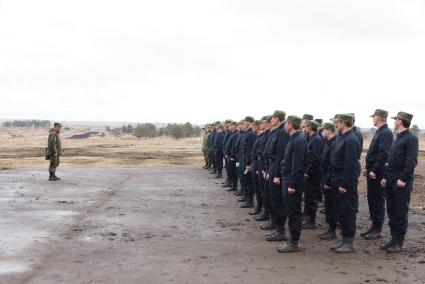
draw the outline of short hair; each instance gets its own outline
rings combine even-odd
[[[54,127],[62,127],[62,125],[60,123],[56,122],[54,123]]]
[[[411,123],[410,121],[400,118],[399,118],[402,123],[403,127],[408,128],[410,127]]]

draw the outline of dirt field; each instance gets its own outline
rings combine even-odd
[[[64,140],[65,154],[64,163],[58,171],[61,181],[54,183],[47,181],[46,164],[40,152],[46,142],[45,131],[36,134],[6,133],[2,130],[0,134],[0,162],[3,169],[0,175],[0,283],[245,283],[425,283],[425,248],[424,229],[425,222],[424,157],[421,153],[416,175],[406,252],[396,255],[388,255],[377,248],[382,241],[369,242],[356,238],[357,253],[349,255],[335,255],[328,250],[335,242],[318,241],[317,235],[324,227],[323,215],[319,218],[320,229],[312,231],[303,231],[301,239],[302,252],[287,256],[276,252],[277,243],[269,243],[264,240],[264,234],[244,209],[240,208],[233,195],[226,192],[218,181],[201,168],[200,138],[177,141],[166,139],[138,141],[134,138],[95,137],[85,140]],[[369,226],[366,204],[365,185],[363,177],[360,184],[361,204],[358,233]],[[388,236],[387,226],[384,234]]]
[[[67,139],[74,134],[86,131],[88,129],[78,128],[74,128],[68,131],[64,131],[61,135],[64,152],[62,167],[85,167],[83,168],[129,167],[188,165],[201,162],[202,158],[200,155],[201,143],[201,137],[178,140],[178,141],[170,138],[138,139],[131,135],[127,135],[120,137],[116,137],[111,134],[107,133],[105,137],[94,136],[87,139]],[[45,167],[46,163],[43,157],[47,141],[48,130],[20,129],[14,129],[0,128],[0,169],[8,169],[36,167]]]

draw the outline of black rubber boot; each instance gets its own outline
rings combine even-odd
[[[258,205],[256,206],[252,209],[248,211],[248,214],[251,215],[257,215],[261,213],[262,211],[261,212],[261,207],[259,207]]]
[[[329,228],[328,230],[320,234],[319,233],[319,238],[322,240],[332,240],[337,239],[337,236],[335,232],[335,229]]]
[[[375,230],[375,226],[373,224],[367,231],[360,233],[361,238],[362,237],[366,237],[365,236],[371,233]]]
[[[246,202],[245,202],[239,206],[242,208],[253,208],[254,206],[254,204],[253,199],[249,198],[247,198]]]
[[[281,246],[277,247],[278,252],[281,253],[288,253],[301,251],[300,250],[299,242],[290,240],[285,244]]]
[[[368,234],[367,233],[364,237],[365,240],[373,240],[380,239],[382,236],[382,226],[376,225],[377,226],[373,226],[373,230]]]
[[[270,214],[265,210],[263,211],[254,217],[254,220],[257,221],[266,221],[270,219]]]
[[[246,202],[247,200],[245,196],[242,196],[238,198],[237,201],[240,202]]]
[[[354,238],[348,237],[344,237],[343,235],[342,240],[342,245],[333,252],[338,253],[351,253],[355,251],[354,246]]]
[[[302,229],[305,230],[311,229],[315,229],[317,228],[316,224],[310,221],[305,222],[302,226]]]
[[[276,229],[276,225],[274,220],[270,220],[270,221],[261,225],[260,224],[260,229],[263,230],[274,230]]]
[[[394,241],[392,245],[387,248],[387,252],[390,253],[397,253],[402,252],[404,247],[403,248],[404,242],[404,236],[400,235],[396,235],[395,237],[394,235]]]
[[[396,241],[394,237],[392,235],[390,241],[387,242],[381,245],[380,248],[382,250],[386,250],[390,247],[394,245]]]
[[[55,181],[60,180],[62,179],[60,178],[55,175],[55,170],[53,173],[54,179]]]
[[[54,172],[50,171],[49,172],[49,179],[47,180],[51,181],[54,181]]]
[[[276,228],[276,230],[271,233],[266,235],[266,240],[269,241],[286,241],[288,240],[285,234],[284,226],[282,225],[277,225]]]

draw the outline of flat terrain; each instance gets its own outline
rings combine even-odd
[[[349,255],[336,255],[328,251],[333,242],[319,241],[316,236],[321,230],[303,232],[302,238],[303,252],[287,255],[278,254],[275,248],[277,244],[264,242],[264,233],[258,229],[258,223],[252,220],[244,209],[239,208],[233,195],[224,191],[219,182],[199,167],[180,167],[100,169],[69,168],[60,171],[61,181],[55,183],[46,181],[45,169],[1,170],[0,202],[0,283],[243,283],[422,283],[425,278],[425,244],[423,228],[425,224],[424,212],[421,208],[412,211],[407,251],[398,255],[388,255],[377,248],[381,241],[368,242],[358,239],[357,244],[358,253]],[[359,218],[359,230],[365,229],[368,224],[365,205],[365,196],[362,194],[362,206]]]
[[[202,158],[200,154],[202,141],[200,137],[177,140],[166,137],[162,137],[151,139],[138,139],[132,135],[116,136],[110,133],[105,133],[105,136],[96,135],[86,139],[68,139],[75,134],[86,132],[90,129],[78,128],[73,128],[60,134],[64,151],[61,167],[103,168],[108,167],[131,167],[191,165],[201,162]],[[45,167],[47,163],[44,159],[44,152],[47,142],[48,130],[32,129],[16,129],[0,128],[0,169],[7,169]]]

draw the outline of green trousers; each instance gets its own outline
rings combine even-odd
[[[50,161],[49,172],[53,172],[56,171],[57,167],[59,166],[60,162],[59,156],[52,156],[54,155],[50,156]]]

